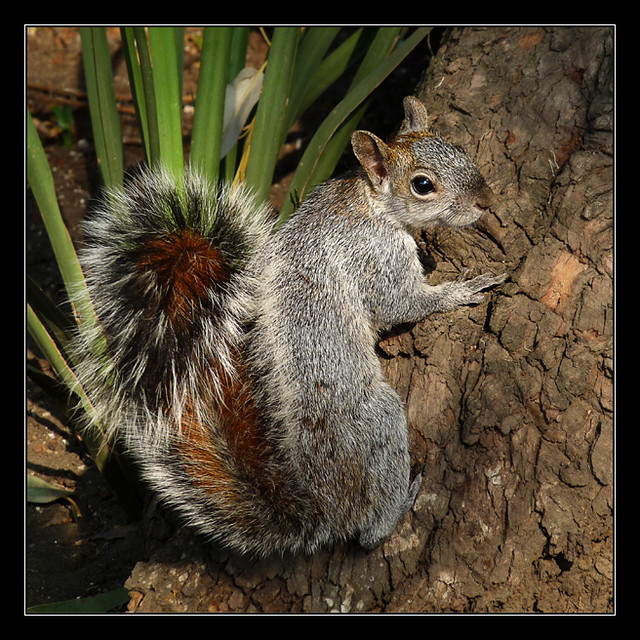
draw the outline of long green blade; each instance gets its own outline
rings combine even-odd
[[[64,348],[68,345],[69,339],[69,332],[72,327],[72,322],[52,300],[47,296],[33,279],[27,273],[26,282],[27,301],[33,308],[40,318],[42,318],[48,329],[60,345]]]
[[[258,105],[250,152],[244,181],[263,199],[267,201],[278,155],[286,134],[285,125],[287,121],[287,108],[296,55],[296,51],[300,30],[296,27],[276,27],[274,31],[265,74],[262,96]]]
[[[47,613],[74,614],[105,613],[121,607],[128,602],[130,598],[128,590],[125,587],[91,597],[58,602],[30,607],[27,611],[29,613]]]
[[[290,125],[307,110],[326,89],[330,86],[363,55],[370,41],[370,33],[373,29],[360,27],[334,49],[313,69],[309,80],[306,84],[305,91],[294,103],[292,110],[293,119],[290,119]]]
[[[41,142],[30,114],[27,112],[27,178],[43,219],[56,261],[68,294],[77,304],[75,311],[80,322],[95,322],[93,311],[85,285],[84,278],[75,250],[59,208],[52,173]]]
[[[358,106],[353,109],[330,135],[319,157],[313,158],[312,165],[307,165],[304,156],[298,168],[298,176],[294,177],[291,187],[292,191],[286,204],[283,216],[287,215],[300,199],[316,185],[330,176],[342,155],[344,148],[349,142],[350,137],[367,108],[369,93]],[[393,50],[405,28],[401,27],[382,27],[377,29],[368,28],[351,48],[358,46],[365,46],[364,55],[352,80],[347,95],[367,76],[382,73],[380,83],[394,67],[390,67],[387,72],[381,65]],[[298,179],[304,177],[307,166],[311,166],[307,184],[301,191],[297,192]]]
[[[67,388],[71,390],[77,387],[77,381],[73,373],[66,360],[49,334],[43,324],[39,319],[30,305],[27,305],[27,329],[42,353],[47,359],[59,378]]]
[[[82,55],[96,152],[102,179],[105,185],[116,185],[121,182],[124,168],[124,155],[122,135],[114,88],[110,52],[104,27],[81,27],[80,31],[82,47]]]
[[[157,121],[157,127],[156,132],[158,144],[157,157],[152,158],[152,162],[161,161],[163,165],[177,176],[181,176],[183,171],[184,163],[182,137],[182,117],[181,108],[182,104],[181,89],[181,75],[176,44],[176,35],[173,29],[168,27],[148,27],[148,42],[151,71],[153,78],[153,97]],[[150,103],[147,99],[147,110]]]
[[[158,115],[155,94],[153,69],[147,36],[146,27],[134,27],[131,32],[135,42],[135,52],[131,52],[132,56],[136,56],[133,62],[134,70],[137,64],[139,68],[139,74],[137,90],[138,107],[137,111],[138,117],[143,119],[144,134],[146,135],[146,142],[147,164],[153,165],[161,161],[160,137],[158,121]]]
[[[90,416],[94,415],[93,405],[80,384],[73,370],[44,326],[30,305],[27,305],[27,328],[34,341],[55,372],[58,378],[68,390],[76,395],[84,412]],[[109,460],[110,450],[106,438],[98,429],[84,432],[83,437],[86,446],[92,458],[101,472],[105,470]]]
[[[145,89],[136,40],[135,31],[134,27],[121,27],[121,35],[123,46],[123,51],[127,68],[131,92],[136,114],[140,134],[145,152],[145,156],[148,160],[151,155],[149,139],[149,130],[147,109],[145,95]]]
[[[301,38],[297,53],[288,107],[288,115],[284,129],[288,130],[301,115],[305,104],[304,98],[309,86],[313,81],[317,82],[316,71],[321,64],[325,54],[340,30],[340,27],[308,27]]]
[[[226,86],[229,78],[229,61],[232,39],[232,27],[208,27],[204,31],[201,61],[195,107],[190,156],[190,164],[203,170],[212,181],[217,181],[219,174]]]

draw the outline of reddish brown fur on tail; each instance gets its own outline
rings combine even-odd
[[[220,458],[219,446],[212,439],[211,428],[218,429],[228,451],[242,473],[249,475],[257,484],[266,488],[272,485],[266,473],[269,450],[260,416],[252,399],[248,380],[244,379],[244,368],[238,364],[236,356],[236,376],[231,376],[215,362],[210,362],[207,370],[202,372],[199,382],[203,397],[207,397],[207,390],[215,387],[214,378],[221,382],[222,394],[221,401],[211,399],[209,419],[213,419],[213,424],[203,425],[193,403],[188,402],[183,410],[177,445],[188,473],[194,483],[206,492],[224,495],[227,501],[233,502],[241,499],[234,492],[234,479],[230,474],[229,462]],[[159,305],[176,333],[187,333],[197,315],[205,304],[211,289],[224,285],[230,278],[220,251],[201,235],[192,230],[181,229],[168,236],[160,237],[147,241],[137,255],[136,266],[140,271],[153,274],[154,280],[162,295]]]
[[[238,482],[239,476],[259,490],[262,495],[271,499],[280,482],[274,475],[272,449],[266,437],[263,420],[253,400],[248,380],[244,378],[241,366],[239,377],[232,379],[227,375],[221,374],[214,365],[204,376],[203,386],[207,384],[206,379],[211,376],[220,376],[223,381],[223,401],[211,411],[206,424],[201,421],[196,411],[187,405],[180,427],[180,435],[176,441],[176,447],[190,481],[205,493],[230,506],[242,507],[242,500],[247,499],[239,491],[242,484]],[[217,430],[217,438],[211,430]]]
[[[208,295],[208,290],[211,286],[223,284],[230,278],[219,250],[205,238],[192,230],[182,229],[167,237],[161,237],[148,241],[140,251],[135,265],[139,270],[154,273],[158,287],[163,293],[163,298],[159,302],[167,315],[174,330],[186,329]]]

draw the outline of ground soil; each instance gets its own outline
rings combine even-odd
[[[74,504],[63,500],[44,505],[27,504],[25,511],[25,607],[99,594],[123,586],[138,562],[147,558],[150,550],[139,521],[132,519],[86,454],[82,443],[71,431],[63,408],[27,376],[25,391],[25,454],[27,471],[47,480],[55,485],[73,490]],[[61,210],[74,242],[81,245],[82,239],[77,227],[97,191],[98,183],[82,71],[79,33],[76,27],[31,27],[25,33],[26,57],[26,101],[44,144],[51,166]],[[26,270],[54,300],[63,303],[64,295],[40,215],[27,188],[25,228]],[[389,80],[372,104],[363,124],[378,132],[390,132],[397,123],[400,98],[391,106],[384,94],[401,96],[411,92],[429,55],[429,44],[425,43]],[[127,81],[125,65],[118,48],[118,29],[107,29],[113,49],[116,94],[119,98],[127,164],[132,167],[143,158]],[[190,125],[188,104],[195,91],[199,59],[196,29],[187,29],[185,56],[185,131],[187,138]],[[313,118],[323,117],[321,110],[289,137],[287,150],[293,159],[283,164],[271,197],[277,205],[286,191],[288,170],[307,130],[313,130]],[[62,133],[52,109],[56,106],[70,106],[73,110],[73,139],[69,147],[62,143]],[[264,56],[267,46],[257,30],[252,34],[248,64],[256,66]],[[51,371],[28,337],[26,341],[27,362],[45,372]]]

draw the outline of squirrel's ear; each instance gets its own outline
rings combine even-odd
[[[387,163],[386,159],[387,153],[387,145],[375,135],[367,131],[358,130],[353,133],[351,139],[353,150],[358,160],[366,172],[374,188],[378,189],[382,187],[386,184],[388,176]]]
[[[404,134],[417,131],[426,131],[428,128],[428,116],[426,108],[424,104],[413,96],[406,96],[403,102],[405,115],[399,134]]]

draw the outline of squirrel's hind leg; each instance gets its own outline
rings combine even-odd
[[[400,506],[400,509],[394,513],[383,514],[383,516],[374,522],[370,523],[367,527],[361,531],[359,541],[362,546],[368,549],[372,549],[380,545],[385,539],[389,537],[397,525],[399,521],[413,505],[422,482],[422,474],[418,474],[409,485],[409,489],[405,498]]]
[[[400,520],[412,506],[422,482],[421,473],[411,480],[411,472],[407,436],[407,423],[403,405],[399,397],[386,383],[380,388],[375,401],[367,405],[368,425],[377,425],[376,429],[371,430],[373,445],[368,455],[368,469],[370,512],[361,527],[359,541],[364,548],[374,548],[384,541],[393,531]]]

